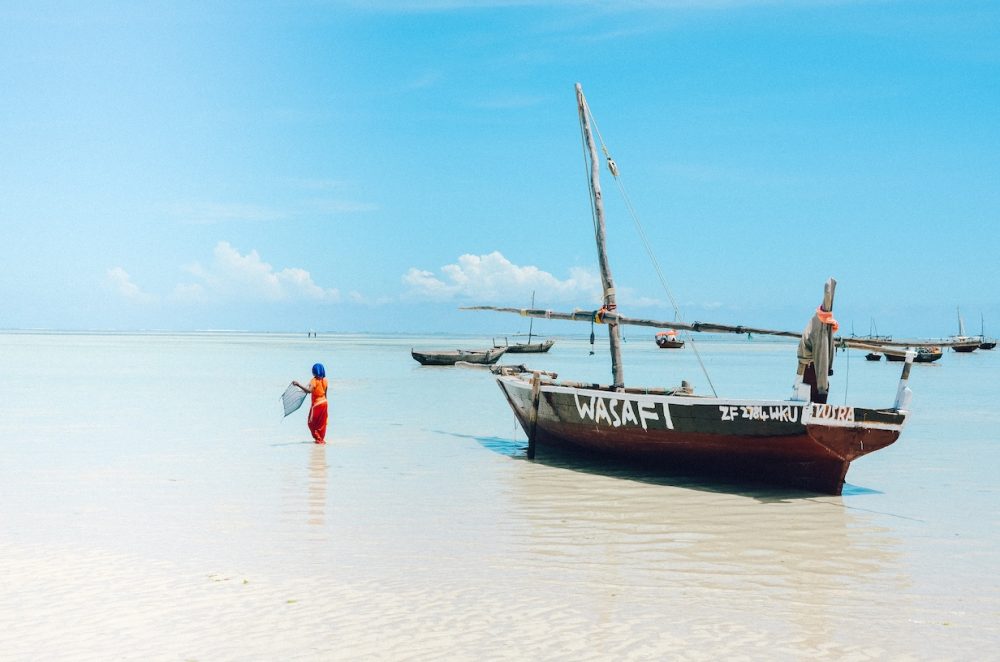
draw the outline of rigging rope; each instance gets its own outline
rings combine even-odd
[[[589,161],[589,157],[585,132],[581,121],[580,128],[581,143],[583,155],[583,161],[585,176],[590,194],[589,198],[592,215],[592,223],[594,232],[595,244],[599,245],[599,227],[595,199],[595,193],[593,183],[588,165]],[[602,305],[605,303],[602,295]],[[586,110],[589,116],[589,107]]]
[[[641,241],[651,261],[662,287],[674,309],[675,321],[684,322],[678,305],[669,287],[633,205],[620,176],[616,162],[612,159],[597,125],[596,120],[587,105],[586,111],[594,128],[607,162],[609,170],[617,184]],[[713,383],[691,333],[685,332],[684,334],[690,343],[700,367],[712,391],[713,395],[717,397],[717,393]]]
[[[845,351],[846,372],[845,381],[845,385],[844,404],[846,407],[847,404],[849,388],[850,364],[851,352],[851,348],[846,346]]]

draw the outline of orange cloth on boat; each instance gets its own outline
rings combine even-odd
[[[828,322],[824,322],[820,315],[821,312],[832,322],[832,314],[819,308],[803,331],[798,348],[797,354],[798,362],[804,366],[813,365],[815,372],[815,388],[812,395],[813,401],[826,401],[817,399],[818,394],[824,396],[829,392],[829,382],[828,378],[832,373],[832,368],[835,351],[835,346],[833,340],[834,326]]]
[[[833,317],[832,311],[824,311],[821,306],[817,308],[816,315],[822,323],[832,326],[832,330],[835,334],[839,329],[839,324]]]

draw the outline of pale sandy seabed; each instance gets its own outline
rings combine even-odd
[[[998,499],[995,481],[999,420],[990,393],[956,392],[1000,368],[1000,355],[953,357],[914,377],[917,405],[925,406],[897,445],[856,463],[842,498],[757,489],[604,467],[562,456],[523,460],[524,439],[496,386],[481,372],[418,368],[407,352],[419,339],[365,341],[360,339],[69,337],[0,334],[5,361],[0,409],[0,660],[591,659],[995,660],[1000,639]],[[333,428],[327,448],[305,443],[304,414],[281,421],[277,399],[289,379],[304,379],[313,360],[326,360],[333,376]],[[708,361],[738,352],[748,379],[759,376],[786,359],[782,345],[743,353],[738,346],[704,347]],[[874,381],[879,393],[858,392],[859,398],[890,398],[896,368],[853,362],[850,381]],[[545,363],[589,370],[586,344],[565,342]],[[49,369],[65,374],[65,410],[53,419],[50,391],[35,388]],[[638,362],[666,359],[637,347]]]

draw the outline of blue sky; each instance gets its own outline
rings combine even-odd
[[[954,334],[959,305],[971,330],[1000,328],[1000,3],[977,1],[648,0],[643,2],[419,1],[317,2],[202,3],[7,2],[0,9],[0,328],[431,332],[502,334],[520,330],[522,319],[456,310],[468,304],[527,305],[534,290],[539,306],[566,309],[596,305],[597,273],[573,85],[580,82],[684,318],[798,329],[805,324],[828,276],[839,279],[836,313],[845,329],[929,336]],[[671,319],[673,312],[611,180],[606,178],[610,254],[623,314]],[[550,333],[585,332],[564,324]]]

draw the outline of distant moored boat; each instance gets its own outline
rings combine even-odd
[[[684,340],[677,337],[676,331],[672,330],[667,331],[661,331],[656,334],[655,339],[657,346],[661,348],[682,348],[684,345]]]
[[[913,360],[917,363],[927,363],[936,361],[942,357],[943,353],[939,347],[918,347]],[[886,357],[887,361],[901,362],[905,360],[905,354],[886,353]]]
[[[420,352],[411,349],[411,356],[422,365],[432,365],[436,366],[453,365],[458,362],[478,364],[494,364],[507,350],[501,347],[484,350],[461,350],[424,351]]]

